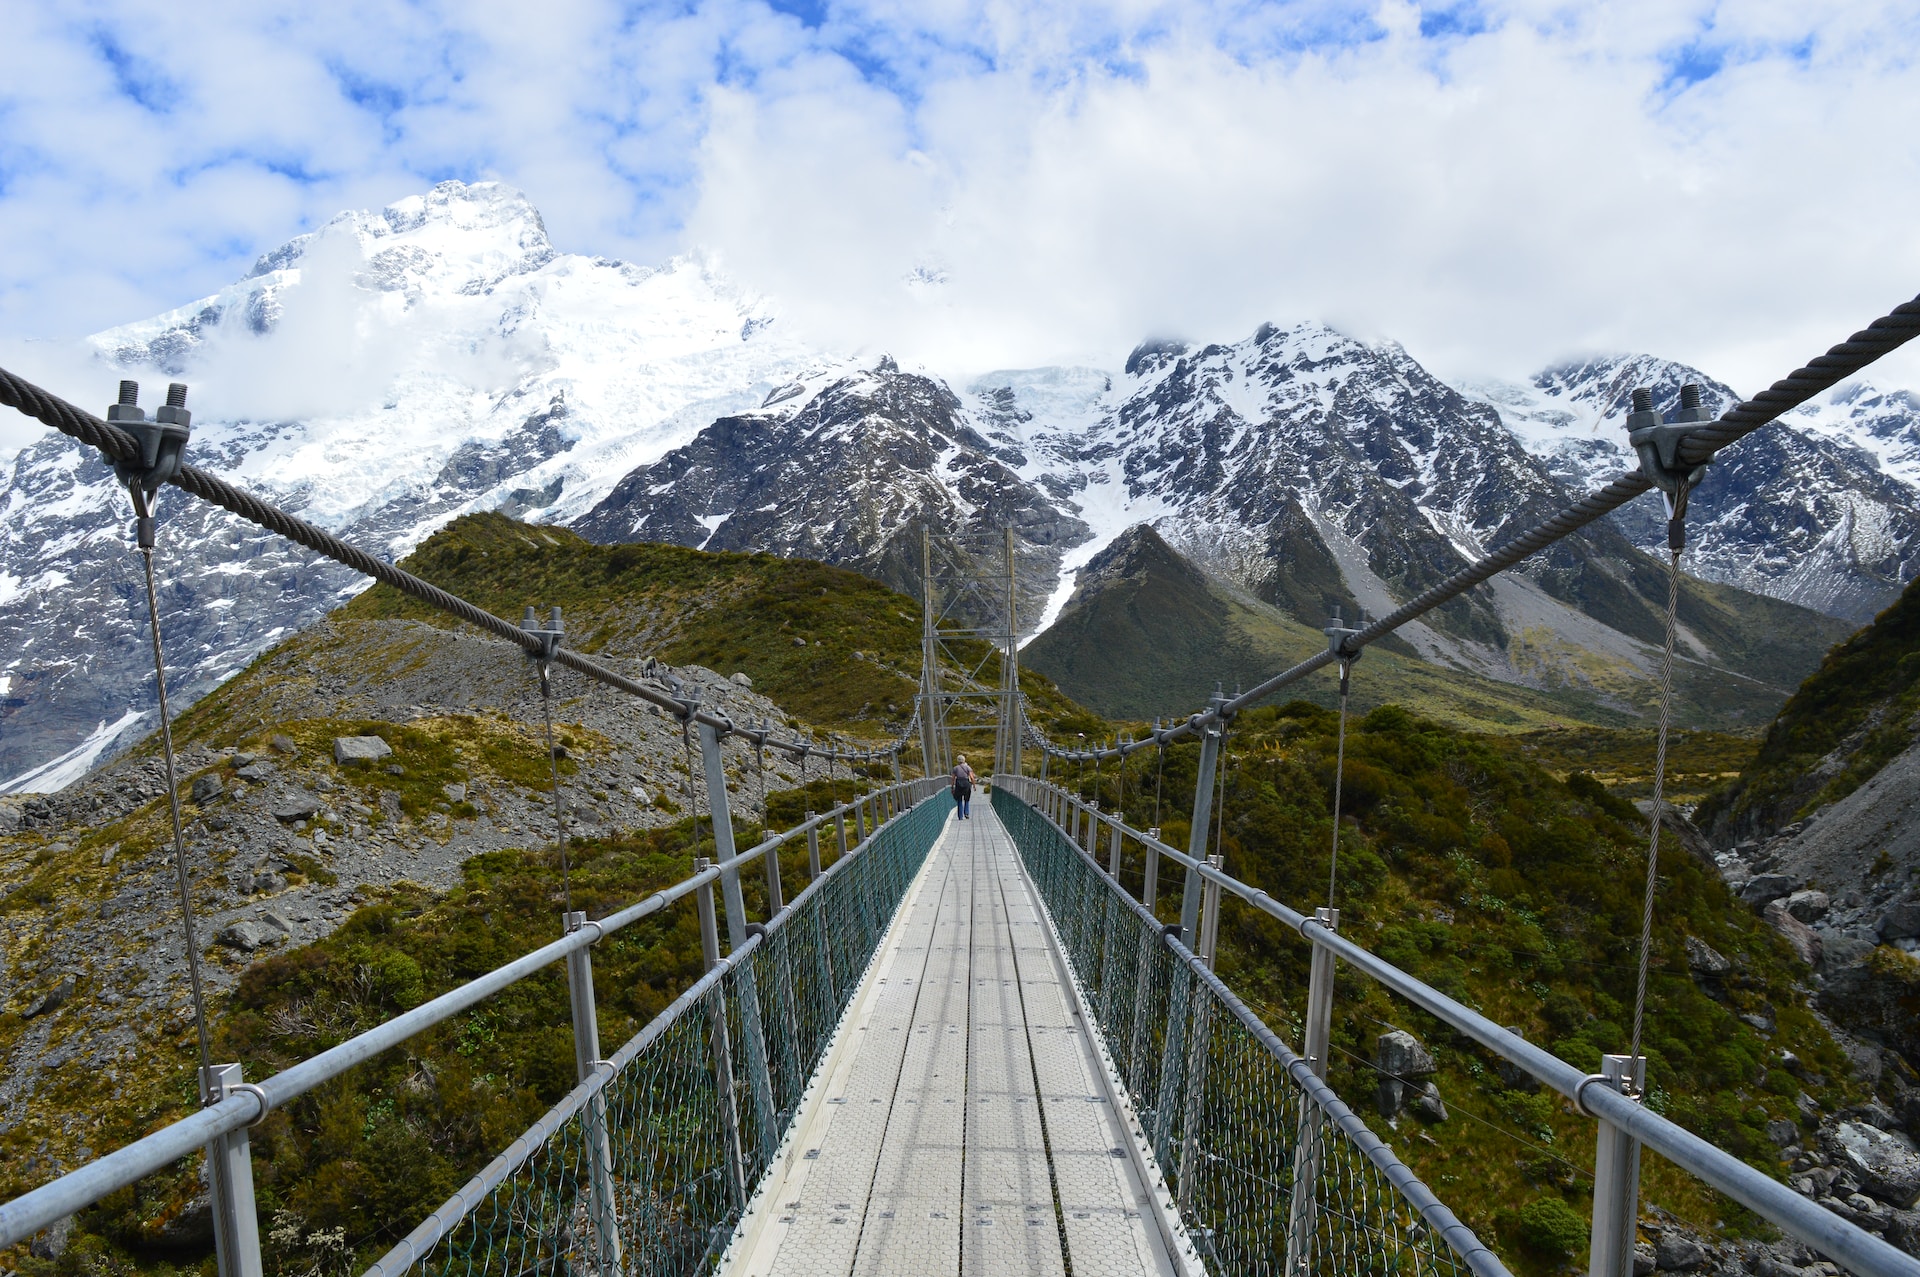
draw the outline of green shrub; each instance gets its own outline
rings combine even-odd
[[[1559,1197],[1540,1197],[1522,1207],[1518,1215],[1522,1239],[1529,1246],[1548,1255],[1559,1258],[1571,1258],[1587,1245],[1588,1223]]]

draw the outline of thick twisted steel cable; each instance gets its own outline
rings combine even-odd
[[[1176,739],[1197,733],[1201,726],[1217,717],[1229,717],[1303,677],[1362,648],[1627,503],[1651,488],[1651,482],[1639,472],[1625,474],[1548,520],[1524,532],[1350,637],[1340,651],[1324,650],[1212,709],[1195,714],[1164,733],[1155,733],[1149,740]],[[1718,450],[1754,432],[1920,335],[1920,296],[1901,305],[1758,394],[1731,407],[1715,421],[1690,430],[1678,454],[1683,464],[1696,465],[1709,461]],[[1035,728],[1041,749],[1056,751]],[[1128,748],[1144,748],[1149,741],[1141,741]]]
[[[521,628],[256,497],[195,466],[186,465],[172,482],[183,490],[476,627],[513,642],[537,657],[544,651],[543,640]],[[137,461],[140,447],[132,435],[0,367],[0,405],[9,406],[100,451],[112,461]],[[688,714],[687,703],[659,689],[629,678],[570,649],[556,648],[550,659],[587,677],[655,704],[681,718]],[[725,716],[695,711],[694,718],[725,734],[740,730]],[[846,752],[848,760],[871,761],[898,747],[904,737],[883,748]],[[810,748],[804,741],[776,740],[775,746],[795,751]]]

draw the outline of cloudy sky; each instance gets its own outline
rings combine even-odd
[[[0,339],[72,337],[184,303],[244,273],[255,256],[347,207],[377,207],[446,178],[504,180],[529,192],[560,249],[655,262],[680,252],[709,253],[807,333],[833,345],[887,348],[955,371],[1076,360],[1112,365],[1143,335],[1237,339],[1263,319],[1321,318],[1367,336],[1392,336],[1444,374],[1521,374],[1568,353],[1635,348],[1687,359],[1751,390],[1920,288],[1920,5],[1892,2],[1670,0],[1418,4],[948,0],[706,0],[624,5],[577,0],[298,4],[271,0],[0,0],[10,57],[0,88]],[[1920,360],[1888,371],[1920,384]]]

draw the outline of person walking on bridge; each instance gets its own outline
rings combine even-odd
[[[970,801],[975,778],[975,774],[963,755],[958,757],[951,779],[953,796],[956,802],[959,820],[970,819]]]

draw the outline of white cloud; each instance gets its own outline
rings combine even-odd
[[[1645,349],[1694,361],[1750,389],[1920,288],[1920,154],[1907,123],[1920,81],[1920,18],[1903,5],[1524,0],[1421,10],[1411,5],[871,0],[862,4],[717,0],[685,6],[589,2],[312,6],[100,0],[84,10],[0,0],[14,52],[0,105],[0,333],[41,338],[106,328],[215,291],[265,250],[349,207],[377,207],[447,177],[500,177],[530,193],[561,249],[657,261],[682,248],[707,249],[823,341],[881,347],[955,371],[1074,358],[1112,362],[1143,334],[1232,339],[1266,318],[1316,317],[1398,340],[1443,371],[1517,373],[1580,349]],[[1920,382],[1920,360],[1892,370]]]

